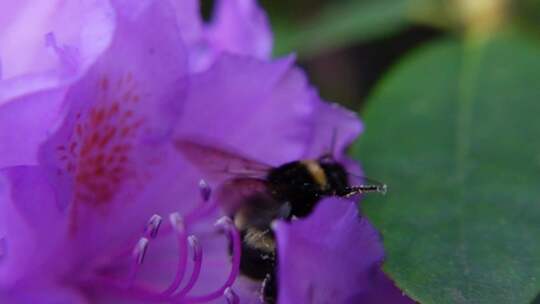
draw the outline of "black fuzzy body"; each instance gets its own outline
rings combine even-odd
[[[271,228],[272,221],[277,219],[290,220],[294,218],[301,218],[310,214],[322,198],[335,195],[342,196],[347,194],[349,185],[346,171],[342,165],[336,162],[308,161],[294,161],[272,169],[268,173],[266,178],[267,188],[266,193],[258,193],[248,197],[240,209],[235,213],[235,217],[242,216],[242,224],[237,226],[241,233],[243,241],[240,269],[241,273],[257,281],[264,281],[263,296],[265,303],[275,303],[277,296],[277,255],[275,245],[275,237]],[[245,238],[248,233],[260,233],[265,237],[270,238],[275,247],[263,246],[257,243],[257,238]]]
[[[311,162],[312,165],[316,164],[325,176],[326,182],[322,183],[319,182],[306,164],[308,162],[295,161],[280,166],[270,171],[267,178],[271,194],[277,202],[284,203],[289,203],[291,207],[290,217],[304,217],[310,214],[316,205],[323,197],[335,195],[343,195],[347,194],[348,181],[346,172],[341,164],[334,162]]]

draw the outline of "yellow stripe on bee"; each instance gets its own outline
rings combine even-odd
[[[260,230],[256,228],[250,228],[252,229],[247,229],[244,238],[244,242],[253,248],[268,252],[275,252],[276,248],[276,242],[270,233],[270,229],[264,230]]]
[[[311,160],[308,160],[300,162],[305,165],[308,171],[313,177],[315,181],[321,188],[326,189],[328,186],[326,174],[318,162]]]

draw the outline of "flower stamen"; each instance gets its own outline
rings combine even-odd
[[[49,47],[53,50],[64,65],[69,68],[75,70],[77,66],[77,54],[76,49],[68,46],[59,46],[56,39],[56,35],[52,32],[45,33],[45,47]]]
[[[189,244],[193,253],[193,257],[192,258],[194,263],[192,272],[187,284],[175,295],[175,298],[180,299],[188,293],[193,288],[199,277],[201,271],[203,254],[202,249],[197,238],[193,235],[189,235],[188,240]]]
[[[137,265],[141,265],[143,262],[146,255],[147,250],[149,242],[148,238],[144,237],[141,237],[134,248],[133,252],[133,256],[135,261]]]
[[[201,179],[199,182],[199,186],[201,197],[203,200],[203,202],[208,202],[210,198],[212,191],[211,187],[208,184],[204,179]]]
[[[216,222],[215,226],[227,232],[231,242],[232,246],[232,263],[230,272],[228,277],[224,284],[218,289],[205,295],[194,297],[186,298],[188,303],[199,303],[208,302],[216,299],[224,295],[225,291],[232,286],[236,279],[239,273],[240,260],[241,254],[241,240],[240,235],[236,227],[232,221],[229,217],[222,217]]]
[[[145,237],[141,237],[135,246],[133,250],[132,255],[134,261],[128,281],[128,286],[132,286],[143,262],[146,255],[147,249],[148,249],[149,239]]]
[[[199,189],[201,200],[195,207],[193,212],[192,212],[186,216],[186,222],[191,223],[196,221],[209,215],[216,209],[217,205],[215,201],[211,201],[210,198],[212,193],[212,189],[207,182],[203,178],[199,182]]]
[[[161,216],[154,214],[147,223],[143,233],[131,251],[133,262],[129,275],[127,283],[112,277],[100,275],[92,279],[90,283],[108,287],[128,297],[149,302],[162,302],[187,304],[208,302],[223,297],[230,303],[239,304],[239,297],[231,288],[239,274],[241,247],[241,241],[240,234],[230,217],[222,217],[214,224],[218,229],[227,235],[232,248],[231,261],[231,268],[225,282],[216,290],[200,296],[189,296],[200,277],[203,259],[203,250],[197,237],[193,235],[188,235],[187,230],[188,224],[196,221],[201,219],[201,209],[204,209],[202,215],[206,216],[209,208],[215,208],[206,204],[203,208],[199,208],[184,218],[178,212],[170,213],[169,218],[169,224],[160,231],[160,227],[163,220]],[[178,260],[174,278],[164,291],[159,291],[147,284],[148,282],[134,282],[144,261],[151,240],[170,233],[174,235],[178,248]],[[205,181],[200,181],[202,205],[210,200],[211,189]],[[193,264],[191,274],[184,286],[180,288],[187,272],[188,254],[191,250]],[[187,217],[193,221],[188,223]]]
[[[149,220],[147,226],[146,225],[145,235],[151,237],[149,238],[155,239],[157,235],[162,222],[162,217],[156,214],[154,214]]]
[[[185,225],[183,220],[179,213],[175,212],[175,213],[170,214],[169,219],[174,232],[175,232],[179,248],[179,255],[176,274],[173,280],[169,286],[162,294],[165,296],[169,296],[177,290],[181,283],[185,274],[186,267],[187,263],[187,250],[188,240],[185,228]]]

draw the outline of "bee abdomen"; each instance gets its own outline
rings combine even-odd
[[[249,236],[254,232],[246,231],[242,231],[242,248],[240,266],[241,273],[252,279],[260,281],[264,280],[268,274],[274,272],[275,262],[275,242],[272,235],[265,235],[264,238],[270,238],[272,244],[257,243],[260,242],[268,242],[268,239],[263,241],[259,239],[253,239],[254,236]]]

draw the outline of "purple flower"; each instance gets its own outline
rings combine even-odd
[[[214,144],[233,147],[245,155],[274,165],[331,152],[353,172],[358,166],[344,156],[344,150],[361,132],[361,124],[352,113],[321,101],[300,70],[293,66],[293,58],[269,61],[271,41],[266,18],[253,1],[219,1],[214,19],[208,25],[201,21],[196,1],[118,1],[83,1],[84,7],[46,1],[41,8],[24,1],[5,10],[9,26],[1,29],[3,77],[0,83],[0,288],[0,303],[142,303],[155,302],[190,303],[219,301],[259,303],[260,283],[249,281],[238,274],[240,237],[230,219],[222,217],[211,187],[200,179],[207,177],[176,151],[175,142],[183,138],[214,138]],[[344,302],[359,299],[379,304],[386,296],[399,293],[378,269],[384,255],[377,235],[366,220],[358,218],[353,202],[331,199],[322,202],[312,215],[303,220],[277,224],[280,296],[281,303],[303,301],[313,295],[313,287],[330,291],[320,295],[321,301],[337,292]],[[319,227],[320,240],[306,239],[306,229]],[[317,246],[321,251],[298,263],[312,246]],[[343,267],[345,261],[358,265],[353,272]],[[15,53],[15,42],[25,46],[25,52]],[[321,266],[315,274],[309,264]],[[26,20],[33,20],[35,26],[28,26]],[[31,29],[26,37],[26,26]]]

